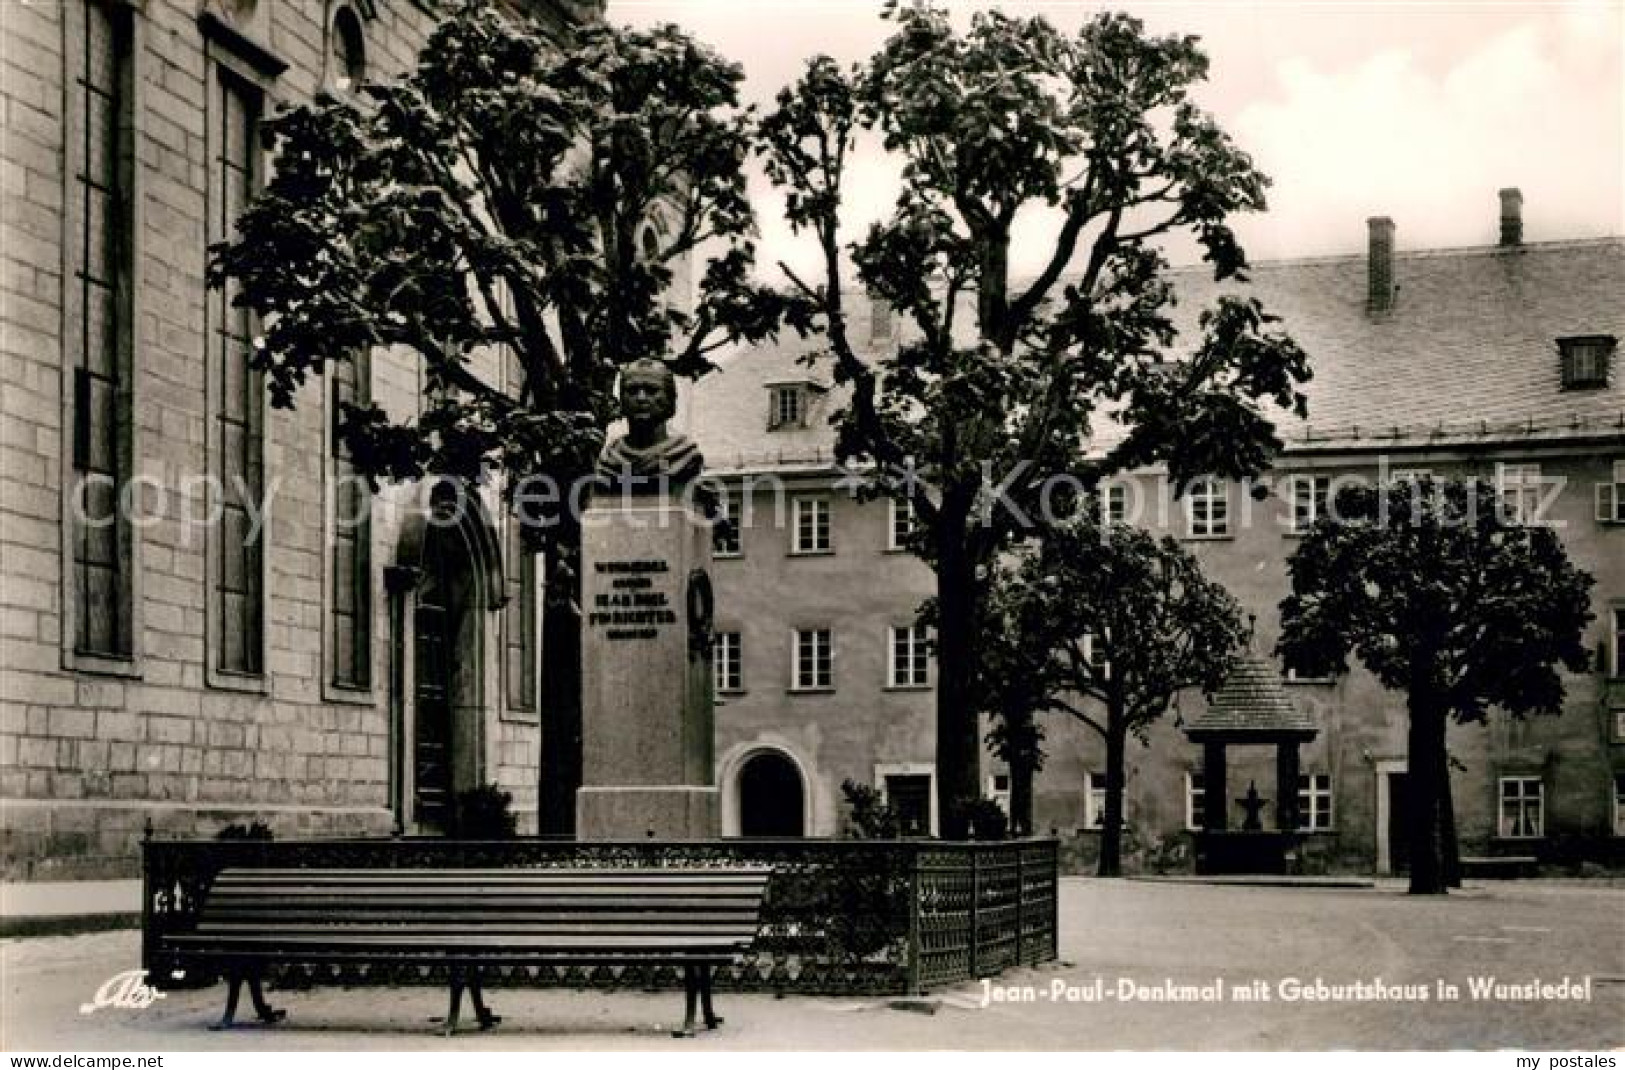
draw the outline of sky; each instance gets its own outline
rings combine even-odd
[[[1063,29],[1073,29],[1105,6],[1136,14],[1155,32],[1197,34],[1211,60],[1208,82],[1194,94],[1273,181],[1268,212],[1234,221],[1253,260],[1354,253],[1365,249],[1368,216],[1393,217],[1400,250],[1493,244],[1498,236],[1499,188],[1516,186],[1523,192],[1526,241],[1625,235],[1625,0],[1549,0],[1545,2],[1345,2],[1341,0],[1158,0],[1011,2],[952,5],[962,17],[974,7],[996,6],[1012,14],[1041,13]],[[608,19],[636,25],[674,22],[745,68],[745,99],[765,107],[815,53],[850,62],[866,58],[888,33],[875,0],[608,0]],[[854,237],[864,221],[884,215],[895,192],[893,173],[876,147],[865,145],[854,165],[852,193],[845,211]],[[782,224],[780,200],[759,171],[751,176],[762,232],[760,261],[809,265],[812,251]],[[1013,268],[1037,268],[1042,241],[1022,241],[1018,230]],[[1173,245],[1168,252],[1176,262],[1194,259],[1194,249]]]

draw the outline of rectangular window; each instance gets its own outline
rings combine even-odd
[[[713,543],[713,552],[715,557],[737,557],[742,555],[741,511],[738,502],[731,494],[725,492],[719,494],[717,502],[717,535]]]
[[[1609,378],[1609,364],[1618,340],[1608,334],[1557,339],[1560,352],[1562,385],[1564,389],[1580,389],[1606,386]]]
[[[263,671],[263,573],[265,532],[256,523],[263,518],[263,390],[261,374],[250,367],[249,358],[256,327],[251,311],[235,306],[236,286],[230,284],[207,291],[209,371],[214,380],[213,446],[220,507],[214,529],[215,547],[214,604],[218,628],[214,667],[228,674],[257,675]],[[230,239],[238,215],[256,193],[260,179],[260,119],[263,105],[261,90],[222,67],[217,68],[211,112],[210,233],[217,240]]]
[[[1389,482],[1394,483],[1413,483],[1431,479],[1432,473],[1430,469],[1422,468],[1394,468],[1389,470]]]
[[[1204,827],[1205,815],[1205,788],[1203,774],[1199,772],[1186,772],[1185,777],[1185,826],[1187,830],[1198,830]]]
[[[1092,669],[1097,679],[1103,681],[1110,678],[1110,663],[1106,656],[1110,636],[1108,631],[1104,637],[1104,641],[1098,641],[1092,633],[1084,632],[1082,639],[1082,652],[1084,660]]]
[[[1625,524],[1625,460],[1612,461],[1611,480],[1595,484],[1595,515],[1598,522],[1608,524]]]
[[[1199,477],[1191,482],[1186,498],[1187,530],[1190,538],[1219,538],[1229,535],[1229,522],[1227,488],[1223,480],[1212,477]]]
[[[1104,827],[1106,803],[1106,778],[1103,772],[1087,772],[1085,776],[1085,803],[1084,826],[1087,830]]]
[[[1544,835],[1543,794],[1543,781],[1537,777],[1502,777],[1500,781],[1500,836],[1507,838],[1538,838]]]
[[[1295,535],[1305,535],[1318,519],[1325,515],[1331,480],[1329,476],[1311,475],[1298,475],[1291,477],[1290,484],[1292,511],[1291,533]]]
[[[742,634],[738,632],[718,632],[715,637],[713,668],[715,691],[722,693],[740,692],[744,690],[742,654]]]
[[[1524,525],[1533,524],[1538,521],[1543,494],[1543,483],[1540,464],[1534,463],[1503,463],[1496,466],[1496,485],[1505,519],[1509,524]]]
[[[335,687],[367,690],[371,684],[371,489],[356,467],[339,432],[345,405],[364,407],[370,403],[370,356],[363,350],[346,360],[335,361],[328,372],[331,378],[331,477],[332,539],[330,678]]]
[[[890,774],[885,777],[885,802],[897,817],[900,835],[907,837],[919,837],[933,835],[931,816],[932,778],[930,774]]]
[[[1011,777],[1009,773],[996,773],[988,776],[987,781],[987,796],[1009,815],[1011,803]]]
[[[1325,831],[1332,829],[1332,795],[1331,778],[1329,774],[1304,774],[1299,777],[1297,794],[1298,826],[1302,831]]]
[[[893,312],[889,303],[880,297],[870,297],[870,345],[878,345],[890,342],[893,336]]]
[[[1625,679],[1625,606],[1616,605],[1609,609],[1608,664],[1604,667],[1610,677],[1616,679]]]
[[[929,686],[929,640],[927,628],[917,625],[891,627],[888,648],[888,686],[899,688],[913,688]]]
[[[916,528],[917,519],[916,508],[913,501],[899,502],[894,499],[890,499],[887,549],[891,551],[902,551],[907,549]]]
[[[1102,517],[1107,524],[1124,524],[1128,522],[1127,486],[1117,482],[1111,482],[1101,485],[1102,504]]]
[[[507,709],[514,712],[533,713],[538,710],[538,636],[537,555],[525,546],[521,525],[516,519],[507,523],[506,579],[508,600],[504,608],[504,672]]]
[[[66,531],[72,547],[73,653],[125,659],[133,655],[133,534],[127,512],[118,505],[134,470],[131,401],[134,322],[133,199],[133,22],[123,5],[84,2],[82,30],[69,48],[75,128],[68,149],[69,271],[64,339],[72,372],[71,453],[75,494]]]
[[[794,690],[827,690],[833,688],[832,660],[833,654],[832,633],[829,628],[814,629],[799,629],[795,631],[792,653],[792,678]]]
[[[830,502],[827,498],[797,497],[792,500],[793,510],[793,531],[792,552],[798,554],[826,553],[831,551],[830,519]]]
[[[798,429],[805,426],[803,387],[796,385],[787,385],[770,388],[770,411],[769,430]]]
[[[1615,836],[1625,836],[1625,773],[1614,773],[1613,780],[1612,827]]]

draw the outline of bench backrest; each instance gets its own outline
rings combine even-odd
[[[375,946],[379,948],[443,946],[513,951],[666,949],[675,953],[745,947],[755,938],[768,870],[637,869],[633,870],[495,869],[227,869],[217,875],[202,907],[197,928],[175,941],[182,946],[237,948]]]

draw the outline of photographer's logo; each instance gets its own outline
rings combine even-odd
[[[103,1008],[144,1009],[167,995],[145,984],[146,970],[134,969],[110,977],[97,990],[91,1002],[82,1004],[79,1009],[80,1014],[87,1015]]]

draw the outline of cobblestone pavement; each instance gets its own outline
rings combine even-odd
[[[1372,889],[1258,888],[1072,879],[1063,882],[1061,964],[1000,977],[1000,991],[1018,998],[981,1006],[982,985],[965,984],[918,1001],[718,995],[725,1026],[688,1042],[667,1035],[682,1010],[680,993],[500,991],[491,1000],[506,1021],[493,1033],[439,1038],[430,1019],[444,1012],[444,991],[421,989],[330,989],[273,996],[290,1017],[278,1027],[209,1032],[223,1001],[223,988],[172,994],[146,1010],[103,1009],[85,1017],[78,1010],[106,977],[137,965],[139,940],[132,931],[0,943],[0,1044],[9,1050],[580,1049],[744,1050],[873,1049],[1383,1049],[1518,1048],[1571,1051],[1625,1046],[1625,888],[1592,882],[1481,883],[1445,899],[1412,899],[1391,883]],[[1589,1002],[1472,1000],[1468,978],[1491,976],[1510,983],[1591,978]],[[1057,980],[1081,996],[1097,983],[1115,996],[1122,980],[1144,987],[1220,984],[1222,999],[1204,1002],[1080,1001],[1048,998]],[[1305,984],[1426,986],[1428,1002],[1282,1000],[1282,984],[1294,978]],[[1460,986],[1460,1001],[1438,1002],[1438,982]],[[1268,992],[1268,1001],[1241,1001],[1240,991]]]

